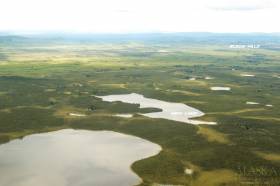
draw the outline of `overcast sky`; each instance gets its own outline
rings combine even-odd
[[[0,31],[17,31],[21,32],[30,31],[38,32],[43,31],[84,32],[280,32],[280,26],[279,22],[280,14],[280,4],[279,0],[0,0]]]

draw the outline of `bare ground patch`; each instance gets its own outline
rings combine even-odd
[[[197,134],[201,135],[202,136],[208,140],[206,141],[212,142],[216,142],[224,144],[229,144],[230,142],[230,141],[226,135],[213,129],[207,127],[203,127],[199,126],[198,129]]]

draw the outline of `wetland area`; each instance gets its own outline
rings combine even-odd
[[[269,185],[276,186],[280,184],[280,70],[279,37],[267,35],[251,36],[208,34],[199,40],[188,34],[156,34],[136,35],[113,35],[109,37],[93,36],[49,37],[39,36],[0,36],[0,186],[42,186],[46,185],[61,186],[87,186],[91,185],[104,186],[118,185],[123,186],[135,185],[144,186],[171,185],[196,186],[212,186]],[[262,42],[262,48],[228,48],[232,44],[249,42]]]

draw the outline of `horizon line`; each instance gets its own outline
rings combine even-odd
[[[50,31],[20,31],[4,30],[0,30],[0,37],[2,34],[9,35],[48,35],[57,34],[76,35],[127,35],[132,34],[130,35],[137,34],[193,34],[240,34],[244,35],[249,34],[265,34],[267,35],[280,34],[280,32],[221,32],[201,31],[172,31],[168,32],[164,31],[149,31],[129,32],[93,32],[73,31],[66,31],[68,30],[62,31],[56,30]]]

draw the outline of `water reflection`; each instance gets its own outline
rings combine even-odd
[[[95,96],[99,98],[100,98],[104,101],[112,102],[119,101],[126,103],[135,104],[139,104],[141,109],[142,108],[157,108],[163,110],[160,112],[153,112],[144,114],[140,114],[151,118],[160,118],[165,119],[192,124],[197,125],[201,124],[214,125],[217,123],[215,122],[211,122],[196,120],[190,119],[193,118],[200,117],[204,115],[204,113],[199,110],[181,103],[176,103],[163,101],[157,99],[147,98],[140,94],[132,93],[130,94],[111,95],[103,96]]]
[[[122,186],[135,185],[141,181],[139,177],[130,170],[130,165],[135,161],[157,154],[160,150],[160,146],[136,137],[109,131],[91,131],[66,129],[58,131],[47,133],[31,135],[26,137],[22,140],[14,140],[6,144],[0,145],[0,185],[3,186],[113,186],[117,185]]]

